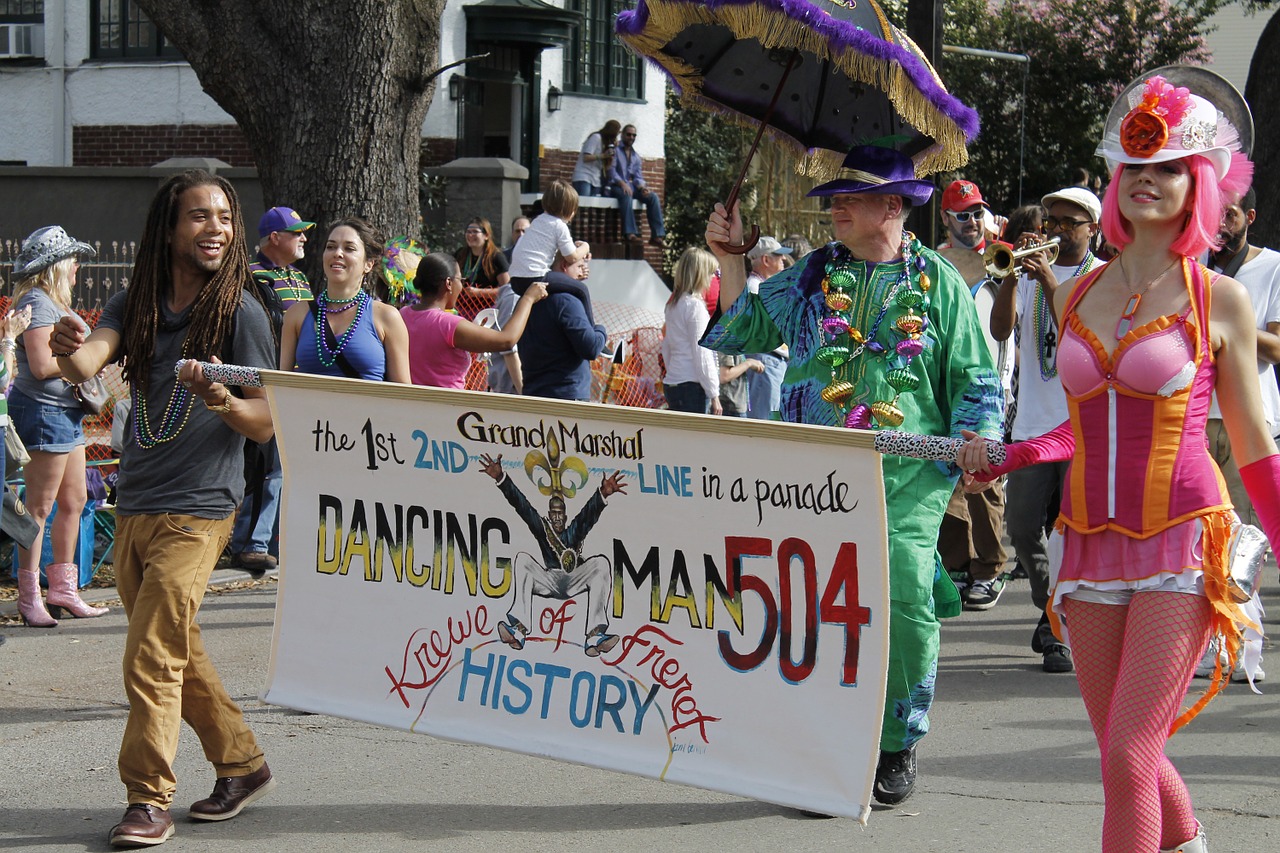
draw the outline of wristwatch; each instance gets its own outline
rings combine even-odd
[[[227,413],[231,410],[232,404],[232,395],[229,389],[225,389],[225,397],[221,404],[215,405],[211,405],[206,400],[205,404],[208,411],[223,414]]]

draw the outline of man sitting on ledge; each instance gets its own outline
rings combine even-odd
[[[623,128],[620,142],[614,159],[609,191],[619,201],[624,237],[627,241],[638,243],[642,242],[637,225],[632,200],[639,200],[644,204],[651,234],[650,244],[661,247],[665,246],[665,230],[660,200],[656,194],[646,188],[642,172],[642,160],[633,147],[637,133],[634,125],[628,125]]]

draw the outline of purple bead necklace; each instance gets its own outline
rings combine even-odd
[[[815,352],[815,359],[831,368],[831,381],[819,393],[835,409],[837,420],[849,428],[870,429],[876,426],[899,427],[905,416],[896,404],[903,391],[912,392],[919,386],[919,380],[910,369],[910,363],[924,348],[922,337],[928,321],[915,310],[928,311],[930,280],[925,272],[926,260],[911,251],[915,235],[904,230],[900,249],[903,267],[898,279],[888,290],[869,330],[865,333],[854,325],[872,309],[869,303],[874,283],[866,279],[866,263],[853,259],[847,247],[837,243],[830,244],[822,286],[825,309],[820,329],[828,341]],[[893,399],[864,402],[865,395],[855,398],[856,387],[861,384],[867,368],[867,353],[897,362],[886,370],[885,379],[895,392]],[[902,338],[889,347],[877,339],[890,308],[895,305],[905,311],[891,326]],[[912,287],[911,274],[914,268],[919,291]],[[856,310],[853,294],[857,294],[861,301]]]
[[[343,351],[355,332],[371,300],[371,296],[367,291],[361,290],[351,299],[330,302],[326,289],[315,296],[319,310],[315,312],[316,324],[317,355],[321,364],[327,367],[333,367],[338,357]],[[331,314],[337,314],[350,309],[354,304],[356,312],[349,326],[337,340],[336,348],[330,349],[327,342],[328,318]],[[342,307],[330,309],[331,304],[341,305]]]

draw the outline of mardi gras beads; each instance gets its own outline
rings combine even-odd
[[[914,236],[904,230],[901,247],[903,269],[898,279],[888,290],[868,330],[864,332],[853,324],[865,319],[872,309],[870,302],[874,283],[862,279],[855,270],[855,263],[843,246],[832,246],[821,286],[825,311],[820,326],[825,342],[814,351],[814,360],[831,369],[831,380],[819,392],[822,399],[836,409],[839,421],[849,428],[866,429],[879,425],[897,428],[906,418],[897,404],[901,394],[916,391],[920,381],[909,369],[910,362],[923,351],[928,319],[917,312],[927,310],[927,293],[933,284],[925,272],[925,259],[910,252]],[[855,398],[857,387],[867,367],[866,358],[872,356],[900,359],[900,365],[887,370],[885,379],[895,392],[892,399],[867,402]],[[904,311],[889,327],[902,338],[889,346],[877,339],[890,309],[895,306]],[[919,291],[911,286],[913,271]]]

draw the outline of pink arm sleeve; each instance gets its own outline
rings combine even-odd
[[[1047,433],[1035,438],[1006,445],[1006,460],[1001,464],[993,465],[987,474],[979,473],[974,475],[976,479],[984,481],[994,479],[1011,471],[1031,465],[1048,462],[1057,462],[1070,460],[1074,452],[1074,437],[1069,419]]]
[[[1280,545],[1280,454],[1274,454],[1239,468],[1241,478],[1263,529],[1274,550]]]

